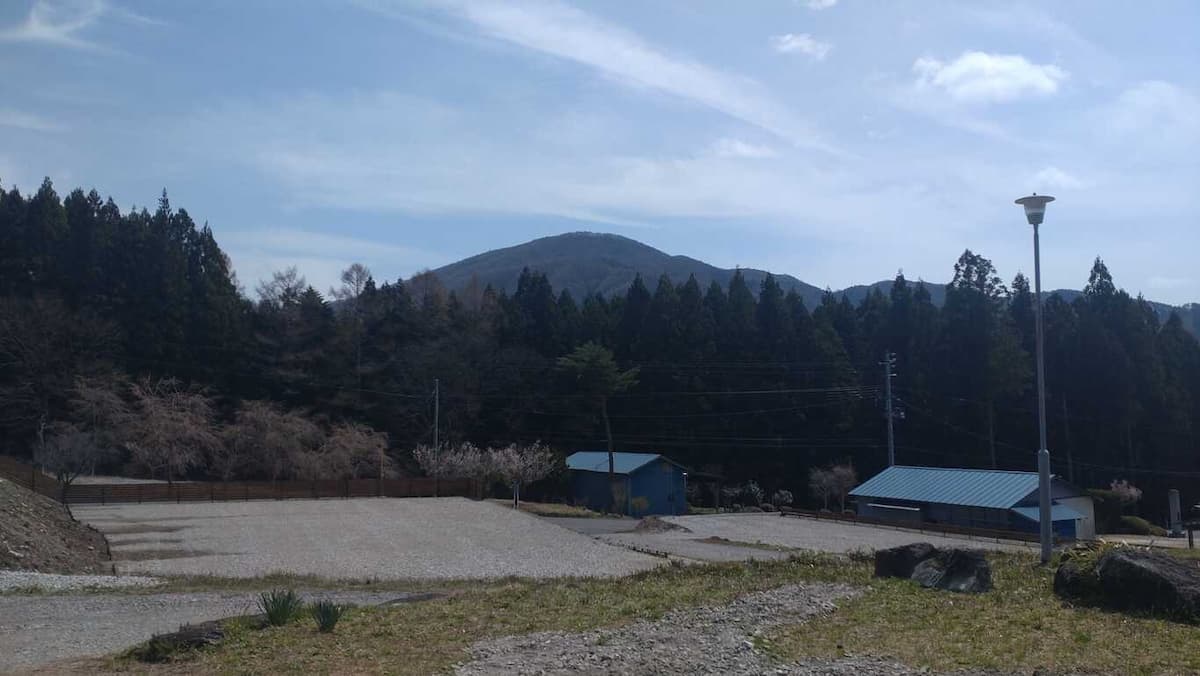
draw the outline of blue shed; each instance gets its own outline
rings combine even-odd
[[[902,521],[938,523],[977,528],[1037,532],[1039,527],[1038,475],[1034,472],[895,466],[889,468],[852,490],[849,495],[855,500],[859,516]],[[1053,531],[1060,537],[1088,539],[1095,537],[1093,502],[1084,492],[1054,476],[1051,487]]]
[[[678,515],[686,513],[686,468],[661,454],[617,452],[613,454],[615,475],[623,488],[623,512],[632,516],[659,515]],[[608,511],[612,493],[608,473],[608,453],[603,451],[575,452],[567,458],[573,499],[576,503],[597,511]]]

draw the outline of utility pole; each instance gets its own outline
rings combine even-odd
[[[895,466],[894,432],[893,427],[894,417],[891,381],[895,376],[894,370],[896,357],[894,353],[886,351],[880,365],[884,366],[884,376],[886,399],[886,410],[888,445],[888,467]]]
[[[439,439],[439,425],[440,403],[440,384],[439,379],[435,378],[434,401],[434,420],[433,439],[435,452],[440,452]]]

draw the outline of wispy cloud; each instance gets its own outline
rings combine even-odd
[[[771,37],[770,42],[774,50],[781,53],[801,53],[819,61],[824,60],[833,47],[831,43],[819,40],[807,33],[794,34],[790,33]]]
[[[807,0],[805,4],[806,4],[808,8],[814,11],[820,11],[834,7],[838,2],[838,0]]]
[[[408,276],[425,267],[434,267],[450,261],[446,256],[425,250],[351,236],[316,232],[290,228],[264,229],[222,232],[218,235],[238,270],[241,283],[251,289],[257,281],[268,278],[274,272],[295,264],[312,286],[323,292],[337,283],[340,272],[354,262],[361,263],[371,268],[378,282]]]
[[[712,145],[711,152],[718,157],[731,157],[749,159],[765,159],[775,157],[779,154],[771,147],[763,145],[750,143],[736,138],[721,138]]]
[[[1047,166],[1038,171],[1033,177],[1033,187],[1043,189],[1063,189],[1072,190],[1084,188],[1087,184],[1082,179],[1055,166]]]
[[[161,21],[115,6],[103,0],[69,0],[57,2],[50,0],[35,0],[24,21],[14,26],[0,30],[0,41],[34,43],[73,49],[100,51],[106,50],[103,46],[81,35],[107,15],[113,16],[125,21],[145,25],[163,25]]]
[[[968,50],[952,61],[946,62],[930,57],[916,59],[912,69],[917,76],[915,87],[924,90],[939,90],[947,94],[955,101],[965,103],[983,103],[1006,102],[1032,96],[1044,96],[1056,93],[1069,74],[1054,64],[1034,64],[1021,55],[994,54]]]
[[[671,54],[627,30],[578,9],[554,1],[480,1],[437,5],[489,37],[586,66],[617,82],[639,89],[653,89],[708,107],[768,131],[797,145],[835,153],[840,152],[805,120],[772,98],[762,86],[745,77],[726,73],[686,57]],[[388,5],[384,11],[391,13],[405,11]],[[367,5],[378,10],[380,5]]]
[[[62,130],[61,125],[40,116],[9,108],[0,108],[0,126],[4,126],[22,129],[30,131],[48,132]]]

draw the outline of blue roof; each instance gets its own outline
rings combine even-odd
[[[566,462],[569,470],[608,472],[608,453],[604,451],[584,451],[574,453],[567,457]],[[616,474],[630,474],[644,466],[662,457],[660,454],[642,453],[616,452],[614,456],[614,468]]]
[[[857,497],[880,498],[965,506],[1008,509],[1014,506],[1038,488],[1038,474],[1032,472],[894,466],[889,468],[852,490],[849,495]]]
[[[1051,518],[1052,522],[1068,520],[1077,520],[1083,518],[1082,514],[1066,505],[1060,504],[1051,504]],[[1035,506],[1021,507],[1012,508],[1012,511],[1025,518],[1036,523],[1040,523],[1040,518],[1039,507]]]

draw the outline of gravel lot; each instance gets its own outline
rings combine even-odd
[[[926,673],[897,663],[859,657],[781,664],[754,648],[753,638],[764,630],[781,623],[799,621],[834,610],[836,602],[859,593],[844,585],[792,585],[741,597],[727,606],[693,608],[671,611],[655,622],[640,621],[618,628],[596,630],[584,633],[547,632],[479,642],[472,647],[472,661],[458,666],[456,673],[462,676],[499,674],[560,675],[585,673],[598,675],[649,674],[823,674],[887,676]]]
[[[454,498],[394,499],[368,498],[347,500],[300,500],[202,503],[171,503],[75,506],[75,517],[98,528],[108,536],[118,572],[171,575],[208,574],[229,577],[252,577],[278,571],[340,579],[424,579],[585,576],[618,576],[656,567],[661,559],[614,547],[524,513],[490,503]]]
[[[113,653],[140,643],[155,634],[177,630],[180,625],[257,612],[257,595],[252,593],[207,593],[194,593],[58,596],[0,596],[0,672],[42,665],[60,660]],[[381,603],[403,597],[403,592],[373,593],[314,592],[302,594],[309,599],[330,598],[338,602],[364,605]]]
[[[712,536],[748,543],[761,543],[792,548],[842,553],[858,550],[874,550],[918,542],[928,542],[938,547],[963,547],[1008,550],[1020,550],[1034,546],[1011,542],[998,543],[994,540],[948,537],[920,532],[801,518],[783,517],[777,514],[730,514],[663,517],[668,521],[684,526],[693,532],[671,531],[649,534],[623,534],[621,538],[644,539],[650,549],[654,549],[654,543],[666,543],[659,546],[666,546],[673,541],[701,539]]]

